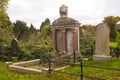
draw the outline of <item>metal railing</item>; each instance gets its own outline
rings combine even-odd
[[[80,76],[80,80],[83,80],[83,78],[91,78],[97,80],[107,80],[103,78],[92,77],[90,76],[86,76],[85,77],[83,68],[85,67],[98,68],[111,70],[115,70],[120,71],[120,68],[114,68],[101,66],[95,66],[91,65],[83,64],[83,60],[81,57],[80,61],[79,59],[80,63],[76,65],[75,63],[76,61],[75,53],[73,53],[73,59],[74,59],[73,63],[69,63],[57,61],[53,61],[50,57],[48,60],[49,65],[47,66],[49,67],[48,72],[50,73],[55,70],[52,70],[51,65],[51,63],[58,63],[62,64],[71,65],[79,66],[80,68],[80,73],[78,74],[66,72],[58,71],[54,71],[56,72],[66,74],[77,76]]]

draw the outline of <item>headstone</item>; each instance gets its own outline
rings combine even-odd
[[[100,23],[102,24],[97,25],[95,29],[96,31],[96,38],[95,51],[95,55],[93,55],[93,60],[100,61],[106,61],[111,60],[110,52],[109,45],[109,37],[110,29],[108,25],[104,23]]]
[[[13,56],[16,57],[18,56],[18,44],[16,39],[13,39],[11,42],[11,51]]]

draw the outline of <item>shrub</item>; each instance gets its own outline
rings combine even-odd
[[[49,46],[41,46],[37,48],[31,53],[31,54],[33,58],[36,58],[41,59],[42,62],[47,62],[48,59],[52,50],[53,49]]]
[[[11,48],[4,44],[2,45],[0,45],[0,60],[3,61],[8,61],[12,60],[12,55],[10,49]]]
[[[96,40],[92,39],[90,41],[86,43],[87,42],[81,42],[80,46],[81,44],[80,49],[81,55],[85,57],[92,56],[94,53],[95,45],[95,41]]]

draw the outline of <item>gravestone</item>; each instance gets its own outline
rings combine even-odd
[[[11,42],[11,49],[12,55],[13,57],[17,57],[18,55],[18,44],[16,39],[13,39]]]
[[[93,55],[93,60],[100,61],[106,61],[111,60],[110,52],[109,45],[109,37],[110,29],[108,25],[104,23],[100,23],[102,24],[97,25],[95,29],[96,33],[96,38],[95,51],[95,55]]]

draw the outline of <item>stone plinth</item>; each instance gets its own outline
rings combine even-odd
[[[93,56],[93,60],[100,61],[107,61],[111,59],[109,47],[109,36],[110,30],[108,25],[104,23],[100,23],[102,24],[97,25],[95,29],[96,31],[96,38],[95,51],[95,55]]]
[[[101,55],[93,55],[93,60],[96,61],[107,61],[111,60],[111,56]]]

